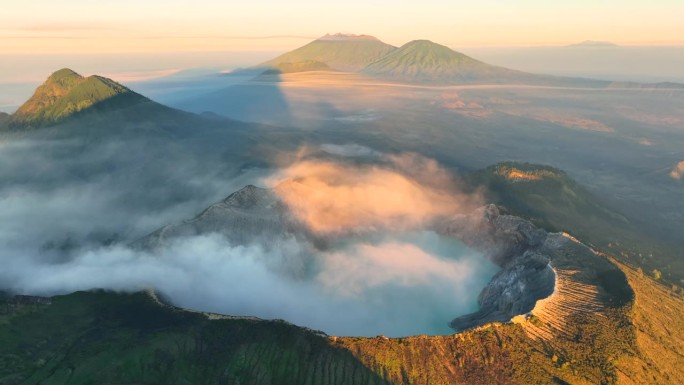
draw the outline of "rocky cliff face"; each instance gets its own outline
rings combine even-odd
[[[489,205],[470,214],[455,217],[438,226],[438,231],[442,234],[460,239],[473,248],[481,251],[502,268],[479,295],[480,310],[474,313],[456,318],[450,324],[457,332],[494,321],[508,321],[513,317],[530,311],[538,300],[548,296],[554,291],[555,274],[550,264],[550,251],[543,248],[548,234],[543,230],[537,228],[529,222],[518,217],[503,214],[497,206]]]
[[[622,306],[633,298],[625,277],[617,267],[585,245],[565,233],[549,233],[536,227],[528,221],[518,217],[506,214],[497,206],[489,205],[467,215],[457,216],[437,226],[437,230],[443,234],[461,239],[471,247],[481,251],[502,268],[479,295],[480,308],[477,312],[455,318],[450,324],[457,332],[492,322],[508,322],[520,315],[528,317],[545,314],[547,325],[555,324],[574,314],[602,311],[608,308]],[[546,305],[542,308],[537,305],[542,299]]]

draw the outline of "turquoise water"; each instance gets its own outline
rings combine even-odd
[[[383,335],[393,337],[424,334],[431,335],[445,335],[455,332],[447,325],[453,318],[478,310],[477,297],[499,268],[478,252],[469,248],[457,239],[441,236],[431,231],[420,231],[368,238],[345,244],[342,248],[344,255],[332,260],[338,261],[324,277],[323,287],[332,284],[335,290],[327,291],[330,300],[338,310],[334,319],[327,318],[311,325],[333,335],[359,335],[368,336]]]

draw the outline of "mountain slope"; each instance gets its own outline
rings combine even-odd
[[[553,167],[526,163],[505,162],[487,168],[472,175],[471,179],[475,184],[485,187],[494,202],[504,205],[516,213],[529,218],[538,224],[552,230],[561,231],[578,230],[575,224],[586,224],[601,223],[611,227],[619,226],[626,227],[629,221],[623,216],[607,209],[588,191],[569,177],[566,173]]]
[[[53,125],[62,121],[80,112],[93,108],[104,110],[124,107],[147,101],[148,99],[134,92],[113,80],[95,75],[84,77],[69,69],[62,69],[52,74],[42,85],[38,87],[32,97],[17,110],[10,119],[9,124],[11,128],[35,128]]]
[[[365,35],[349,35],[337,34],[335,35],[326,35],[301,47],[261,64],[257,67],[268,69],[272,68],[276,69],[285,65],[296,66],[300,63],[313,62],[323,63],[332,69],[353,72],[358,71],[392,51],[396,48],[373,37]]]
[[[251,243],[257,243],[263,246],[271,247],[282,239],[286,239],[295,233],[304,231],[303,226],[298,226],[276,194],[271,190],[248,185],[219,202],[212,205],[193,218],[177,224],[167,225],[137,241],[134,246],[145,248],[158,248],[177,238],[215,233],[220,234],[234,244],[243,245]]]
[[[365,67],[361,72],[368,75],[385,79],[415,82],[442,83],[510,83],[520,81],[538,81],[540,77],[522,72],[494,66],[479,61],[442,45],[426,40],[415,40],[404,45]]]
[[[684,262],[678,257],[682,252],[677,247],[647,235],[642,229],[620,213],[612,209],[602,198],[597,196],[572,179],[564,172],[552,167],[526,163],[504,162],[473,173],[469,177],[469,183],[487,191],[487,200],[507,207],[514,214],[528,219],[537,225],[551,231],[569,232],[589,244],[615,254],[620,261],[641,267],[648,271],[655,269],[662,271],[662,279],[676,284],[684,277],[681,272]],[[640,257],[649,254],[662,255],[658,259]]]

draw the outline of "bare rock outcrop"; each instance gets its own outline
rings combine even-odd
[[[548,254],[542,249],[548,234],[522,218],[502,213],[501,209],[494,205],[488,205],[470,214],[456,216],[438,226],[438,232],[461,240],[471,247],[482,252],[501,268],[479,295],[478,300],[480,308],[477,312],[455,318],[450,324],[457,332],[492,322],[505,322],[517,315],[530,312],[538,300],[547,297],[553,292],[555,277]]]

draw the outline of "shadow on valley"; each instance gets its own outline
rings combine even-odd
[[[177,104],[189,111],[200,113],[208,111],[237,120],[271,124],[279,126],[290,126],[292,122],[292,113],[288,100],[281,90],[280,86],[281,78],[279,74],[257,76],[242,84],[234,85],[196,98],[190,101],[182,101]]]

